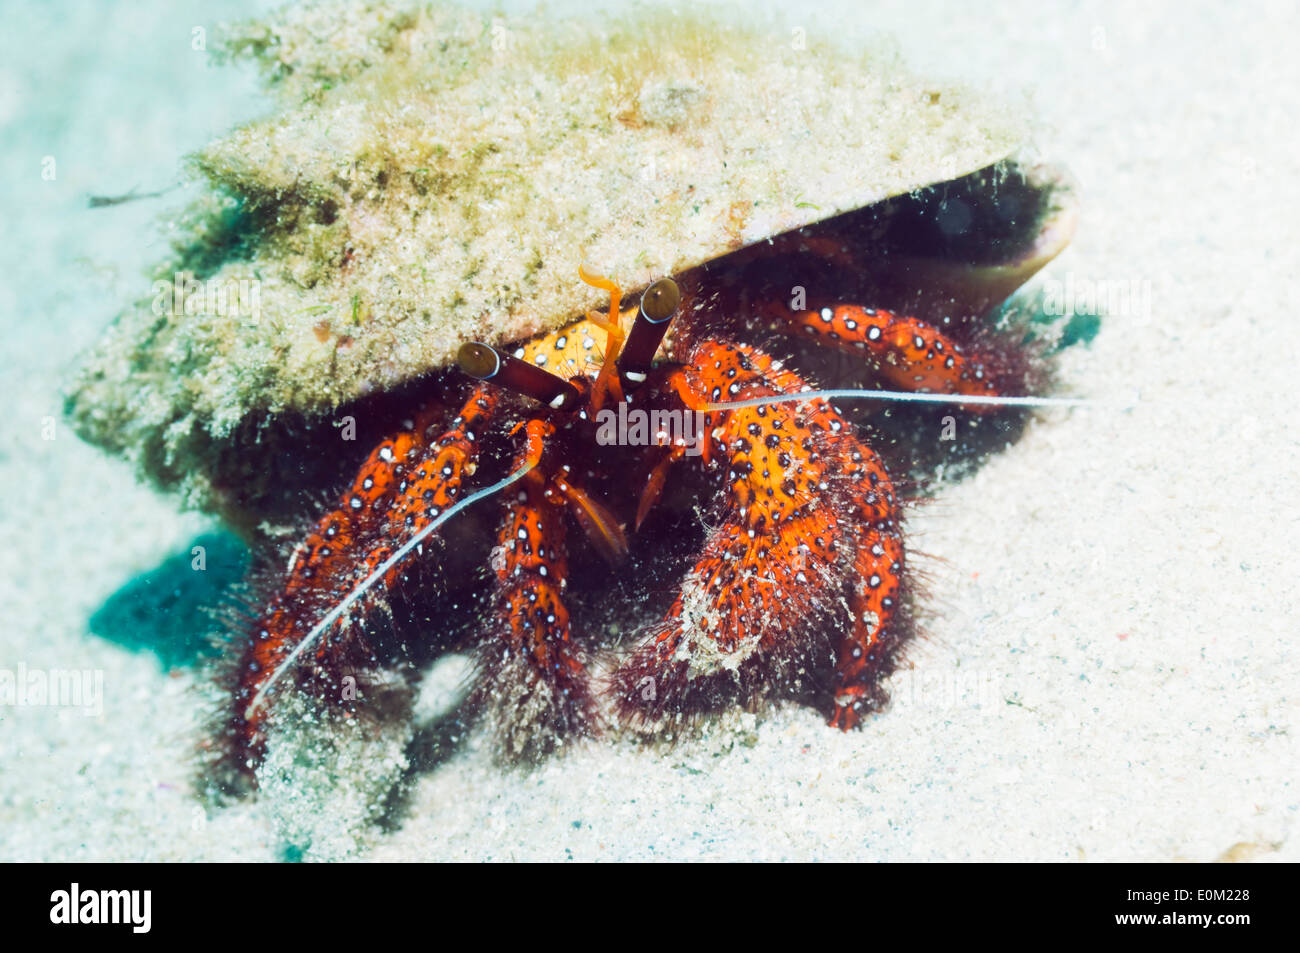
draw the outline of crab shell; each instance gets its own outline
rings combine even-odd
[[[564,23],[537,18],[490,18],[450,6],[408,12],[393,4],[329,4],[286,9],[268,22],[239,27],[226,49],[261,62],[282,109],[202,149],[192,162],[211,187],[178,225],[184,237],[139,304],[120,315],[80,371],[68,399],[74,426],[86,439],[131,457],[148,477],[200,506],[256,518],[264,480],[284,475],[265,461],[294,449],[311,420],[444,367],[465,341],[510,342],[563,324],[601,303],[600,293],[577,280],[583,260],[632,293],[661,275],[677,275],[782,234],[857,213],[880,213],[901,200],[936,228],[884,237],[891,275],[908,274],[903,299],[978,312],[1006,296],[1068,240],[1073,207],[1057,173],[1016,162],[1027,133],[1023,122],[962,90],[918,81],[885,52],[842,47],[795,30],[756,31],[694,14]],[[965,228],[966,246],[953,252],[952,196],[1000,227],[1000,241],[976,245],[980,229]],[[1010,222],[996,222],[1008,196],[1019,211]]]

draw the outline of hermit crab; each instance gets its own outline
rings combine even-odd
[[[287,108],[202,152],[195,161],[225,201],[198,213],[196,237],[177,251],[186,281],[258,280],[261,313],[127,314],[83,373],[69,404],[83,434],[134,455],[148,474],[265,540],[274,525],[295,524],[278,558],[268,558],[225,648],[228,695],[216,725],[218,759],[234,778],[256,776],[280,699],[300,696],[350,717],[384,716],[373,673],[398,667],[408,679],[436,652],[462,646],[477,660],[466,709],[483,715],[508,759],[530,759],[566,741],[627,728],[661,737],[709,711],[792,698],[819,708],[834,728],[851,730],[883,703],[883,684],[910,632],[911,577],[903,526],[904,499],[940,464],[953,472],[1024,425],[1014,406],[1047,388],[1046,350],[1001,305],[1067,243],[1074,224],[1073,194],[1060,170],[1024,158],[1022,125],[960,91],[912,80],[891,59],[678,16],[597,25],[490,20],[455,9],[332,5],[293,12],[237,35],[230,48],[267,63]]]

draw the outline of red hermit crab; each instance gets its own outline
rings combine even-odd
[[[343,495],[296,548],[281,590],[257,618],[239,659],[232,717],[239,759],[257,763],[266,708],[277,681],[298,667],[327,694],[355,667],[363,620],[407,581],[410,563],[429,558],[430,536],[463,508],[487,496],[497,511],[491,569],[474,649],[480,664],[475,695],[490,708],[508,754],[526,757],[563,738],[596,733],[607,716],[651,726],[731,702],[751,706],[772,695],[809,695],[840,730],[856,727],[883,699],[881,684],[909,630],[901,493],[871,441],[786,358],[807,346],[841,352],[859,365],[847,379],[867,378],[895,390],[942,396],[976,414],[989,412],[1036,379],[1027,354],[968,314],[934,321],[874,305],[857,256],[874,215],[858,213],[654,283],[627,301],[613,282],[582,269],[583,280],[608,292],[609,309],[507,348],[467,342],[458,353],[460,370],[479,380],[455,411],[436,400],[374,448]],[[571,550],[586,545],[617,566],[629,559],[630,537],[652,523],[674,468],[703,467],[707,532],[690,564],[661,573],[676,586],[670,606],[598,675],[585,661],[587,639],[569,604]],[[484,485],[485,447],[510,455],[508,474]],[[827,288],[795,309],[786,302],[791,290]]]
[[[1043,390],[1043,351],[1014,320],[999,328],[998,307],[1069,240],[1071,193],[1054,170],[1014,158],[1021,129],[956,92],[905,78],[895,65],[772,45],[753,32],[675,17],[598,27],[484,22],[478,15],[436,6],[397,16],[379,3],[353,34],[319,35],[333,20],[295,13],[244,38],[286,91],[284,114],[239,131],[198,156],[198,167],[231,199],[180,256],[201,282],[252,276],[261,289],[260,317],[214,312],[125,315],[71,401],[82,434],[135,455],[149,474],[256,533],[292,518],[307,523],[282,560],[272,561],[226,649],[228,697],[217,723],[224,764],[245,777],[257,772],[277,709],[289,693],[350,716],[384,715],[373,672],[419,665],[444,648],[468,647],[478,664],[470,697],[513,759],[624,724],[661,735],[698,712],[786,697],[817,706],[834,727],[851,729],[884,700],[882,685],[910,631],[910,574],[901,519],[904,499],[940,462],[951,473],[1024,423],[1000,403]],[[361,420],[370,447],[340,456],[331,420]],[[883,391],[913,393],[919,404],[840,400]],[[330,485],[329,506],[283,503]]]

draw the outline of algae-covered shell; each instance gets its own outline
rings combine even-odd
[[[187,217],[174,259],[161,264],[142,302],[120,315],[81,369],[68,402],[82,436],[134,458],[157,483],[185,490],[192,503],[209,504],[217,461],[249,427],[284,414],[316,415],[444,366],[465,340],[508,341],[569,321],[601,298],[576,277],[583,258],[630,290],[789,230],[993,166],[1021,147],[1026,131],[1019,119],[960,90],[911,78],[888,53],[847,49],[795,31],[760,31],[693,15],[655,13],[571,23],[487,16],[453,7],[330,3],[285,10],[270,20],[236,29],[226,49],[264,64],[280,108],[201,150],[192,161],[212,189]]]

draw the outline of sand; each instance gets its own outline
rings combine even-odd
[[[403,813],[389,828],[337,831],[337,817],[307,817],[284,797],[206,810],[193,795],[189,758],[198,735],[193,670],[91,633],[87,621],[121,587],[188,548],[210,524],[136,483],[126,466],[78,442],[60,420],[64,375],[114,312],[138,294],[138,277],[166,241],[157,216],[184,195],[88,211],[85,197],[170,186],[180,157],[261,108],[249,75],[209,69],[190,38],[212,15],[172,4],[72,5],[12,4],[0,59],[0,137],[9,260],[0,283],[6,337],[0,499],[0,669],[87,669],[104,673],[102,715],[38,706],[0,706],[0,858],[8,860],[271,860],[304,855],[284,840],[286,830],[320,829],[309,856],[381,859],[616,860],[620,859],[1121,860],[1298,859],[1294,535],[1300,523],[1300,432],[1280,398],[1292,391],[1300,336],[1290,315],[1300,157],[1290,129],[1300,101],[1300,67],[1290,53],[1300,22],[1288,6],[1089,5],[1059,12],[1026,2],[1001,5],[998,14],[911,0],[822,8],[797,25],[849,35],[884,29],[918,70],[986,82],[1040,116],[1042,151],[1069,163],[1084,189],[1083,220],[1075,242],[1041,280],[1075,296],[1136,281],[1138,293],[1103,319],[1098,338],[1066,355],[1060,390],[1115,404],[1042,414],[1022,440],[910,519],[912,546],[929,554],[932,619],[894,683],[894,705],[857,734],[838,736],[809,711],[787,708],[756,719],[733,718],[669,752],[606,744],[586,744],[531,771],[498,769],[477,733],[455,741],[414,779]],[[421,708],[428,718],[458,677],[456,658],[441,663]],[[41,179],[44,156],[56,157],[57,179]]]

